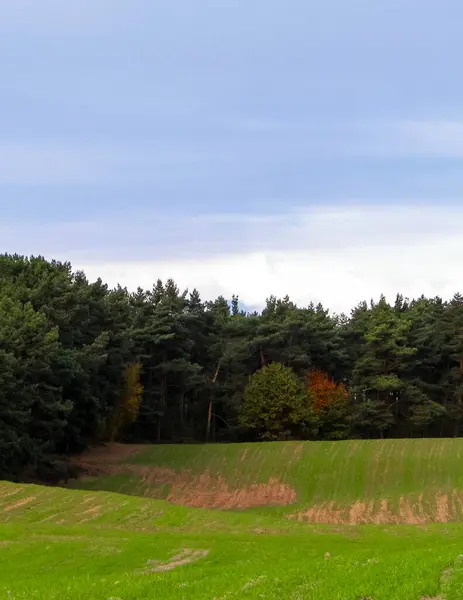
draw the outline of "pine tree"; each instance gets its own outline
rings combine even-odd
[[[408,337],[411,326],[411,321],[407,314],[396,310],[388,304],[383,296],[380,301],[371,307],[370,313],[365,323],[364,341],[357,358],[353,372],[353,391],[359,405],[358,412],[358,420],[364,424],[368,415],[372,416],[372,433],[383,437],[387,430],[392,431],[392,423],[397,428],[401,422],[408,417],[409,406],[406,397],[403,393],[407,384],[401,376],[405,366],[410,359],[416,353],[416,349],[408,345]]]

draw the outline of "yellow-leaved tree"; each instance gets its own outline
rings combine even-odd
[[[108,430],[108,436],[110,441],[116,440],[122,431],[127,427],[135,422],[138,416],[143,395],[143,387],[140,380],[141,366],[139,362],[126,365],[124,376],[124,386],[118,402],[110,419]]]

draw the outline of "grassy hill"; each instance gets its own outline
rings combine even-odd
[[[88,474],[71,485],[85,489],[113,491],[134,495],[168,500],[174,504],[205,508],[266,510],[289,518],[312,523],[400,523],[419,524],[461,520],[463,508],[463,439],[418,439],[414,440],[368,440],[333,442],[297,442],[217,445],[111,446],[94,450],[78,459]]]
[[[255,599],[324,600],[328,598],[348,600],[460,600],[463,592],[462,529],[460,524],[420,526],[329,526],[311,525],[279,519],[277,515],[262,515],[255,512],[220,511],[176,506],[163,501],[104,492],[89,492],[37,486],[0,483],[0,598],[11,600],[144,600],[156,598],[167,600],[222,600]]]
[[[286,443],[201,446],[134,446],[112,445],[95,449],[77,460],[89,473],[71,484],[75,489],[0,482],[0,600],[191,600],[286,599],[295,600],[460,600],[463,596],[463,525],[460,508],[463,495],[462,440],[392,440],[324,443]]]

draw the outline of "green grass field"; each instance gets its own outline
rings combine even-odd
[[[413,441],[302,443],[208,446],[111,447],[81,458],[94,475],[71,484],[87,490],[0,483],[0,598],[36,600],[109,600],[188,599],[227,600],[253,598],[286,600],[461,600],[463,596],[463,525],[460,521],[459,499],[463,491],[463,469],[460,465],[463,440],[424,440]],[[287,518],[302,513],[304,518]]]
[[[272,505],[272,514],[289,515],[311,522],[351,523],[397,523],[420,524],[463,520],[463,440],[458,439],[412,440],[367,440],[334,442],[292,442],[218,445],[173,445],[141,447],[129,455],[123,446],[115,446],[113,451],[93,452],[85,465],[98,476],[84,478],[74,484],[79,488],[110,491],[162,499],[194,507],[219,508],[252,508]]]

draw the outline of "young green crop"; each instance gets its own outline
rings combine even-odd
[[[298,442],[196,446],[150,446],[139,448],[137,454],[120,447],[114,455],[102,458],[102,465],[112,460],[110,472],[97,477],[81,479],[73,484],[88,490],[0,483],[0,599],[17,600],[232,600],[237,599],[320,600],[461,600],[463,596],[463,524],[461,520],[463,439],[449,440],[404,440],[303,443]],[[166,482],[166,473],[199,477],[206,472],[233,490],[255,489],[273,478],[295,490],[294,503],[286,506],[256,506],[248,510],[210,510],[166,502],[173,484]],[[422,518],[419,525],[368,524],[358,526],[339,524],[310,524],[306,520],[288,519],[288,515],[304,513],[316,506],[334,506],[333,511],[321,515],[330,517],[342,506],[351,517],[354,507],[379,507],[387,499],[391,519],[413,520],[411,516]],[[158,483],[153,475],[158,468],[163,476]],[[376,519],[379,513],[367,513]]]
[[[150,600],[154,598],[212,600],[226,599],[355,600],[417,600],[444,596],[448,600],[460,600],[463,595],[463,566],[460,555],[463,551],[463,526],[459,524],[425,526],[313,526],[281,520],[277,515],[261,515],[257,513],[211,511],[173,506],[165,502],[101,492],[83,492],[33,486],[0,485],[0,598],[11,600]]]

